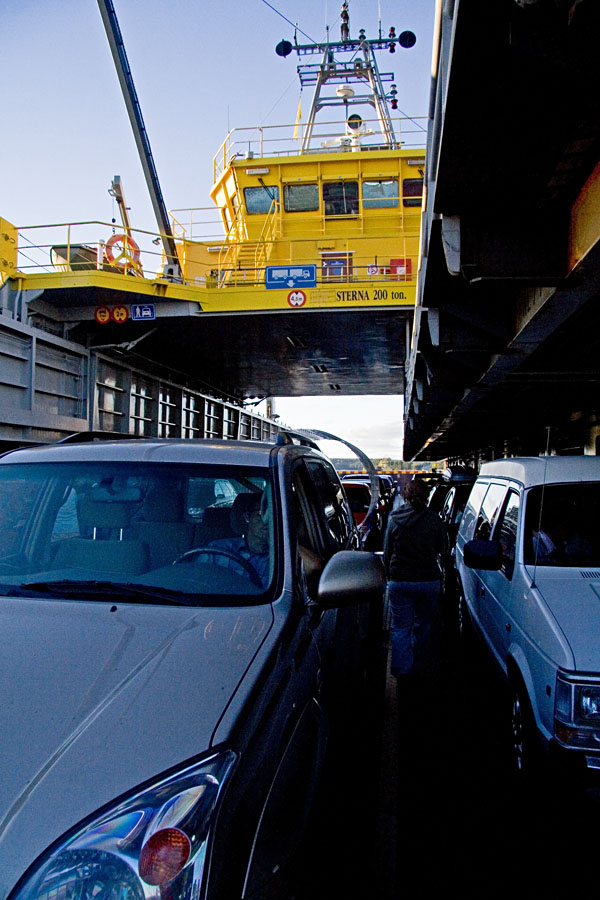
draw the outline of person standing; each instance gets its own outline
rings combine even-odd
[[[433,641],[439,609],[440,577],[437,556],[441,549],[442,522],[439,515],[426,506],[428,487],[423,481],[414,480],[407,483],[403,492],[404,504],[394,509],[389,517],[384,544],[384,562],[388,583],[388,596],[392,618],[392,675],[402,681],[414,673],[426,672],[433,662]]]

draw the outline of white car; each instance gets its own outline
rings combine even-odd
[[[570,457],[511,458],[483,464],[461,520],[455,551],[463,635],[472,624],[509,681],[511,697],[512,750],[517,768],[534,771],[547,754],[593,780],[600,770],[600,456]]]

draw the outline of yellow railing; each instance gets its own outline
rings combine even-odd
[[[274,199],[272,202],[260,235],[257,247],[255,253],[255,264],[257,269],[263,268],[270,256],[274,240],[277,235],[278,227],[280,223],[279,210],[279,203]]]
[[[222,220],[215,205],[208,207],[184,208],[169,210],[173,233],[177,240],[195,240],[222,241],[224,237]],[[198,214],[207,214],[206,218]]]
[[[222,235],[212,244],[206,241],[200,244],[214,251],[214,263],[200,263],[189,250],[198,244],[178,236],[183,283],[189,285],[226,288],[264,284],[266,266],[317,265],[317,284],[336,282],[374,284],[414,280],[416,276],[418,233],[403,237],[393,226],[374,235],[356,234],[345,239],[345,248],[328,254],[317,249],[318,228],[291,236],[282,235],[282,216],[278,203],[273,201],[254,239],[247,235],[242,217],[232,224],[227,240]],[[119,258],[119,248],[113,250],[113,261],[108,258],[107,247],[112,238],[126,236],[124,229],[116,230],[112,223],[93,221],[22,227],[18,229],[17,268],[6,273],[8,278],[22,274],[65,273],[96,270],[154,281],[162,276],[165,259],[159,234],[141,229],[130,229],[128,235],[139,249],[139,258],[132,249]],[[400,272],[398,259],[411,260],[407,270]],[[312,238],[313,249],[309,250],[306,243]]]
[[[24,274],[55,271],[62,272],[93,270],[111,271],[144,278],[146,270],[160,269],[162,257],[161,238],[157,233],[141,229],[116,228],[114,224],[95,220],[18,227],[18,270]]]
[[[233,160],[238,157],[245,160],[283,155],[290,156],[300,155],[305,125],[301,124],[298,130],[298,137],[294,137],[296,123],[269,126],[251,126],[233,129],[228,134],[213,159],[213,175],[215,184]],[[303,152],[314,153],[384,149],[393,149],[385,146],[385,139],[380,130],[379,119],[363,119],[364,133],[359,136],[359,142],[346,134],[345,121],[316,122],[313,128],[310,150]],[[426,141],[428,119],[424,117],[396,117],[392,120],[398,148],[411,149],[424,148]]]

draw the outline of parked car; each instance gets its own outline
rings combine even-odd
[[[432,488],[428,498],[428,506],[439,513],[444,526],[442,532],[442,546],[438,560],[440,569],[443,601],[447,620],[450,624],[455,619],[456,595],[456,585],[455,568],[453,552],[462,513],[477,474],[473,468],[462,466],[447,467],[443,472],[443,479]]]
[[[475,480],[477,474],[475,470],[469,467],[463,466],[453,466],[443,470],[441,478],[434,482],[427,499],[427,504],[433,511],[440,512],[444,504],[446,497],[452,486],[459,484],[472,485]]]
[[[456,569],[454,557],[454,550],[458,531],[464,510],[472,489],[472,483],[459,483],[451,486],[446,496],[440,514],[444,527],[442,531],[442,548],[439,559],[443,600],[448,616],[456,619],[457,586],[456,579]]]
[[[483,465],[462,517],[455,550],[464,631],[473,626],[507,680],[511,695],[512,756],[518,769],[531,772],[547,758],[564,763],[586,777],[595,778],[600,771],[600,493],[600,460],[599,456],[505,459]]]
[[[383,544],[383,538],[391,505],[391,499],[387,495],[387,485],[385,485],[386,494],[382,493],[382,486],[378,479],[379,492],[376,502],[372,509],[372,487],[369,477],[360,478],[354,477],[350,478],[344,477],[342,483],[352,510],[355,522],[361,534],[364,548],[373,551],[381,551]]]
[[[11,900],[126,897],[130,900],[278,898],[293,896],[293,876],[321,774],[330,726],[361,684],[382,615],[383,567],[376,555],[357,551],[356,527],[334,468],[324,456],[306,446],[227,441],[124,440],[57,445],[12,451],[0,458],[0,613],[2,617],[2,672],[0,702],[2,744],[0,882]]]

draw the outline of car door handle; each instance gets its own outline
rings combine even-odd
[[[511,632],[511,625],[510,623],[506,623],[505,626],[505,628],[507,632]]]

